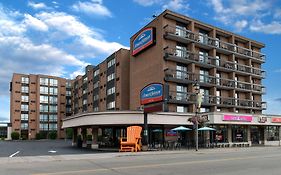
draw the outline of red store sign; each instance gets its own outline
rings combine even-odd
[[[281,123],[281,118],[272,117],[274,118],[271,119],[272,123]]]

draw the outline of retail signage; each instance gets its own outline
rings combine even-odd
[[[177,132],[175,131],[169,130],[166,132],[166,136],[177,136]]]
[[[278,117],[272,117],[271,121],[273,122],[271,123],[281,123],[281,118],[280,117],[276,118]]]
[[[139,33],[135,39],[134,38],[132,45],[133,43],[132,55],[134,56],[150,46],[153,46],[151,45],[155,44],[155,28],[151,27],[144,29],[143,31]]]
[[[253,118],[252,116],[244,116],[230,115],[224,115],[223,118],[224,121],[236,121],[247,122],[251,122]]]
[[[159,83],[154,83],[146,86],[141,90],[140,95],[141,104],[143,105],[152,103],[157,102],[163,101],[163,85]]]
[[[259,118],[258,122],[261,123],[266,123],[267,121],[267,117],[259,117]]]

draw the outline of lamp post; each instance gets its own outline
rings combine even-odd
[[[200,87],[197,81],[193,84],[193,85],[196,95],[196,102],[195,117],[195,137],[196,151],[198,151],[198,111],[201,105],[201,102],[202,96],[200,100],[200,97],[202,95],[199,95]]]

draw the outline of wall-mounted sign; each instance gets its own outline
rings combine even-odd
[[[259,117],[259,118],[258,122],[261,123],[266,123],[267,121],[267,117]]]
[[[150,46],[154,45],[156,41],[155,36],[155,28],[151,27],[145,29],[137,35],[137,37],[133,40],[132,45],[133,43],[132,55],[134,56]]]
[[[140,97],[141,103],[142,105],[151,103],[163,101],[163,85],[159,83],[152,83],[154,84],[150,84],[143,88],[140,93]]]
[[[223,118],[224,121],[236,121],[247,122],[251,122],[253,118],[252,116],[243,116],[229,115],[224,115]]]
[[[281,123],[281,118],[279,117],[272,117],[271,120],[272,123]]]
[[[177,136],[177,132],[176,131],[168,130],[166,132],[166,136]]]

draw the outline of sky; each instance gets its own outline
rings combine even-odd
[[[281,0],[195,0],[91,0],[0,0],[0,121],[9,121],[9,84],[13,73],[38,74],[48,74],[68,78],[72,78],[83,73],[85,66],[89,64],[96,65],[112,53],[120,48],[129,48],[129,38],[141,28],[153,19],[152,15],[159,15],[163,10],[168,9],[201,21],[261,42],[267,46],[261,51],[267,55],[266,62],[263,67],[267,75],[263,83],[266,87],[267,91],[263,98],[267,103],[267,109],[264,113],[281,115],[281,59],[279,55],[281,40]]]

